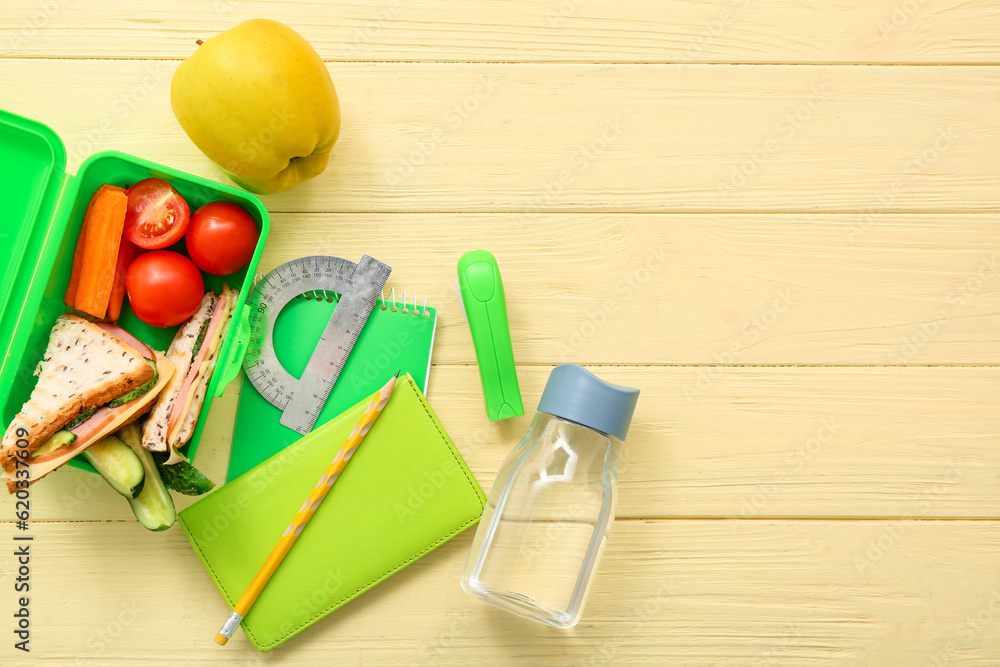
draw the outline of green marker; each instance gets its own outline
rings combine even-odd
[[[461,304],[472,335],[481,377],[487,413],[490,421],[495,421],[524,414],[513,355],[504,290],[497,261],[493,255],[485,250],[474,250],[463,255],[458,261],[458,291]]]

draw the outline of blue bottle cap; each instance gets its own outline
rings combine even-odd
[[[579,365],[573,364],[562,364],[553,369],[538,404],[538,410],[582,425],[624,441],[635,409],[640,390],[609,383],[600,379]]]

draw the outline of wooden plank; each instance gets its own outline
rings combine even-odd
[[[266,202],[275,211],[517,211],[518,229],[535,228],[540,213],[559,211],[851,211],[860,216],[889,211],[993,210],[1000,202],[992,175],[1000,169],[999,99],[993,92],[1000,83],[1000,67],[912,67],[603,65],[331,63],[343,107],[343,133],[329,168],[318,178]],[[168,105],[168,89],[175,61],[62,61],[57,69],[44,59],[7,59],[0,75],[8,109],[50,123],[67,142],[72,170],[93,151],[115,148],[214,179],[221,176],[181,132]]]
[[[0,12],[0,55],[53,57],[184,58],[194,49],[195,39],[206,39],[248,18],[269,17],[284,21],[303,33],[326,60],[371,60],[671,62],[683,64],[696,62],[773,63],[777,62],[910,63],[999,62],[1000,10],[990,0],[927,0],[922,1],[874,0],[863,3],[802,3],[789,0],[762,2],[739,0],[712,3],[689,0],[546,0],[493,0],[489,2],[458,3],[441,0],[344,0],[335,4],[270,0],[168,1],[141,0],[101,17],[101,30],[92,30],[94,9],[54,0],[8,0]]]
[[[626,522],[615,524],[582,622],[569,632],[519,619],[468,597],[459,587],[459,576],[472,538],[468,531],[265,656],[259,656],[239,632],[223,652],[211,639],[229,611],[179,529],[153,535],[134,525],[85,523],[35,525],[31,563],[32,665],[72,660],[141,665],[188,662],[202,664],[440,664],[536,664],[629,663],[745,665],[896,664],[991,665],[1000,650],[1000,570],[995,566],[1000,530],[995,522],[744,521],[734,531],[721,521]],[[15,595],[0,596],[0,613],[12,617]],[[8,640],[0,649],[3,660],[22,659]]]
[[[775,517],[1000,517],[1000,494],[995,473],[1000,462],[1000,399],[995,391],[1000,375],[998,368],[789,368],[699,367],[636,368],[604,366],[593,369],[608,381],[641,388],[642,394],[629,436],[621,452],[618,516],[624,517],[711,517],[727,519]],[[483,487],[489,491],[503,459],[526,432],[550,367],[521,367],[519,376],[528,415],[490,424],[483,408],[478,373],[474,366],[435,366],[429,387],[430,402]],[[33,517],[38,520],[132,520],[127,503],[96,476],[66,468],[32,487]],[[195,464],[216,481],[225,477],[236,405],[236,386],[214,404]],[[0,522],[13,520],[13,500],[0,501]],[[178,507],[188,506],[193,499],[175,495]]]
[[[862,222],[854,215],[697,215],[547,214],[518,231],[516,214],[275,215],[260,269],[266,272],[289,258],[317,253],[357,259],[367,252],[394,266],[390,282],[399,298],[428,295],[428,303],[440,309],[435,358],[437,362],[475,364],[475,356],[455,290],[455,265],[463,251],[486,247],[496,254],[504,276],[516,358],[520,363],[727,364],[917,364],[1000,363],[1000,219],[993,213],[970,215],[879,215]]]
[[[865,3],[662,0],[491,0],[465,4],[438,0],[349,0],[331,4],[279,0],[143,0],[114,8],[49,0],[7,0],[0,9],[0,82],[4,107],[50,123],[66,140],[71,172],[96,150],[119,149],[215,179],[222,178],[181,132],[168,106],[169,76],[194,43],[255,15],[279,18],[302,32],[329,63],[344,108],[344,133],[330,168],[320,179],[265,202],[276,215],[262,269],[317,250],[354,258],[367,251],[394,265],[393,284],[427,294],[442,311],[430,400],[486,489],[530,418],[487,423],[469,338],[451,288],[456,257],[471,247],[491,248],[504,266],[525,406],[533,409],[552,364],[565,360],[588,364],[601,376],[644,391],[621,461],[619,514],[583,623],[567,633],[520,620],[466,597],[457,582],[472,536],[461,536],[271,654],[260,656],[240,635],[223,651],[210,640],[228,610],[179,530],[149,534],[99,477],[63,470],[32,489],[31,663],[146,664],[398,664],[768,664],[985,665],[1000,656],[1000,522],[997,327],[997,205],[1000,7],[994,0],[874,0]],[[224,477],[236,404],[234,385],[213,409],[196,464],[218,481]],[[13,617],[17,559],[0,553],[0,613]],[[14,545],[13,501],[0,501],[0,539]],[[0,664],[27,661],[9,642],[0,647]],[[639,274],[665,246],[665,265]],[[602,323],[594,310],[611,299],[614,309]]]

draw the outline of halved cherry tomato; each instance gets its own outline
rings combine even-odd
[[[253,257],[261,233],[254,219],[247,210],[234,203],[226,201],[215,201],[205,205],[195,211],[185,241],[188,253],[196,265],[206,273],[222,276],[234,273],[246,267]]]
[[[177,242],[184,234],[188,227],[190,219],[190,209],[187,203],[175,189],[162,178],[149,178],[138,182],[127,190],[128,200],[123,234],[138,247],[151,250],[165,248]]]
[[[134,260],[126,271],[125,282],[131,309],[140,319],[148,324],[159,327],[173,326],[187,320],[197,311],[205,291],[202,274],[189,258],[172,251],[160,250],[143,254]]]

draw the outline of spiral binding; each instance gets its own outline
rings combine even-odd
[[[397,306],[395,288],[391,287],[390,293],[391,306],[386,306],[390,302],[386,299],[384,288],[381,297],[382,304],[379,308],[383,311],[400,312],[417,316],[421,315],[426,318],[430,317],[427,307],[427,294],[424,295],[422,305],[418,308],[417,303],[418,297],[416,293],[413,294],[412,306],[407,307],[407,294],[404,290],[402,302]],[[339,302],[340,294],[323,290],[311,290],[298,295],[306,300],[326,301],[330,303]],[[254,278],[251,289],[255,288],[264,277],[263,273],[258,272]]]
[[[405,315],[412,313],[413,316],[423,315],[424,318],[429,318],[430,314],[427,310],[427,294],[424,295],[423,303],[421,307],[416,306],[418,297],[416,293],[413,294],[412,306],[408,307],[407,293],[404,290],[402,302],[397,306],[395,290],[393,286],[390,290],[390,300],[386,300],[384,288],[382,292],[382,300],[381,310],[391,310],[391,312],[400,312]],[[385,305],[391,301],[391,306]]]

